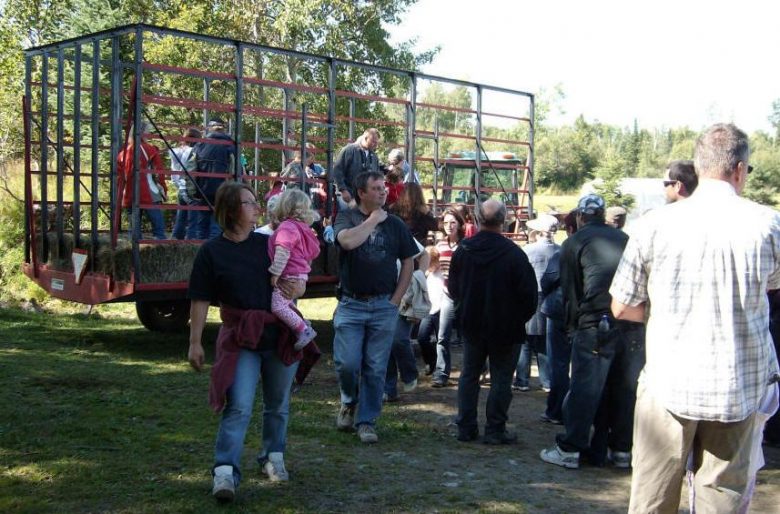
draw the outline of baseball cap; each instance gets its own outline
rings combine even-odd
[[[528,228],[542,232],[553,232],[557,230],[558,226],[558,220],[554,216],[547,214],[541,214],[536,218],[527,222],[526,225]]]
[[[577,207],[578,212],[584,214],[595,214],[599,212],[603,212],[605,208],[605,202],[603,198],[596,194],[588,194],[579,199]]]
[[[215,128],[220,127],[224,128],[225,124],[222,120],[218,118],[211,119],[208,123],[207,127],[210,128]]]
[[[614,206],[606,209],[606,217],[608,221],[620,217],[624,217],[627,215],[627,211],[624,207],[618,206]]]

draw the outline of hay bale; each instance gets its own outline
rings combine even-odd
[[[142,244],[139,249],[140,255],[141,275],[143,282],[180,282],[188,280],[199,245],[190,244],[185,242],[163,244]],[[106,234],[99,234],[97,248],[93,250],[91,237],[86,236],[81,238],[81,248],[87,250],[89,255],[95,257],[94,268],[96,272],[111,276],[118,281],[130,281],[133,269],[132,246],[130,241],[122,238],[118,239],[116,247],[112,249],[110,237]],[[49,257],[46,264],[55,269],[67,272],[73,272],[71,256],[74,246],[73,234],[63,234],[63,238],[59,241],[56,232],[50,232],[46,235],[49,245]],[[40,256],[42,251],[42,239],[39,234],[36,238],[36,244]],[[88,264],[89,269],[93,269],[92,264]]]
[[[143,282],[167,283],[188,282],[192,266],[200,245],[179,241],[162,244],[143,244],[139,246],[141,268],[140,273]],[[117,281],[129,282],[133,274],[132,242],[126,239],[118,238],[116,248],[112,248],[109,234],[101,233],[98,238],[97,249],[92,249],[92,240],[87,233],[80,238],[80,248],[86,250],[95,263],[88,261],[88,270],[111,276]],[[66,272],[73,272],[71,255],[75,245],[72,233],[65,233],[59,241],[56,232],[50,232],[46,234],[49,246],[49,257],[45,264],[54,269]],[[338,250],[335,246],[322,243],[320,256],[312,262],[311,275],[336,275],[338,271]],[[38,255],[42,255],[42,237],[38,234],[36,240]]]

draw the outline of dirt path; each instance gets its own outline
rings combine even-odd
[[[414,392],[402,395],[399,403],[387,405],[382,415],[400,417],[424,426],[441,435],[442,443],[436,447],[412,445],[402,448],[382,447],[383,457],[389,461],[399,461],[409,466],[410,473],[399,476],[389,473],[383,477],[385,495],[403,494],[406,499],[418,498],[422,503],[413,509],[428,512],[481,510],[495,512],[516,512],[518,504],[526,505],[529,512],[625,512],[628,506],[631,472],[614,468],[583,467],[578,470],[568,470],[542,462],[538,456],[540,450],[551,445],[562,427],[540,422],[539,416],[545,408],[546,393],[538,389],[528,392],[515,392],[510,413],[510,429],[516,431],[519,437],[518,444],[506,447],[493,447],[478,443],[460,443],[455,440],[456,386],[439,389],[431,388],[429,377],[421,376],[419,388]],[[764,447],[767,464],[760,474],[751,512],[773,513],[778,511],[780,500],[780,449]],[[487,386],[483,386],[481,393],[480,424],[484,423],[484,402],[487,395]],[[462,360],[461,349],[455,348],[453,358],[454,368]],[[687,513],[687,498],[683,498],[681,506]],[[329,366],[321,366],[319,372],[330,372]],[[537,384],[536,378],[531,378],[532,386]],[[326,381],[336,380],[321,376]]]

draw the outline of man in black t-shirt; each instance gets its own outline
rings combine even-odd
[[[413,257],[419,251],[404,221],[382,209],[387,196],[383,174],[376,172],[365,172],[355,179],[357,208],[340,211],[336,219],[334,229],[336,241],[341,250],[339,261],[340,286],[339,303],[334,318],[334,360],[341,392],[341,407],[337,420],[338,430],[350,431],[355,427],[362,443],[375,443],[378,439],[374,427],[381,410],[384,381],[398,315],[398,306],[409,284],[413,268]],[[397,269],[397,260],[401,261],[400,274]]]

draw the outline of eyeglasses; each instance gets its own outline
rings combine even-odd
[[[664,180],[663,182],[663,186],[666,187],[668,187],[673,185],[679,181],[675,180]]]

